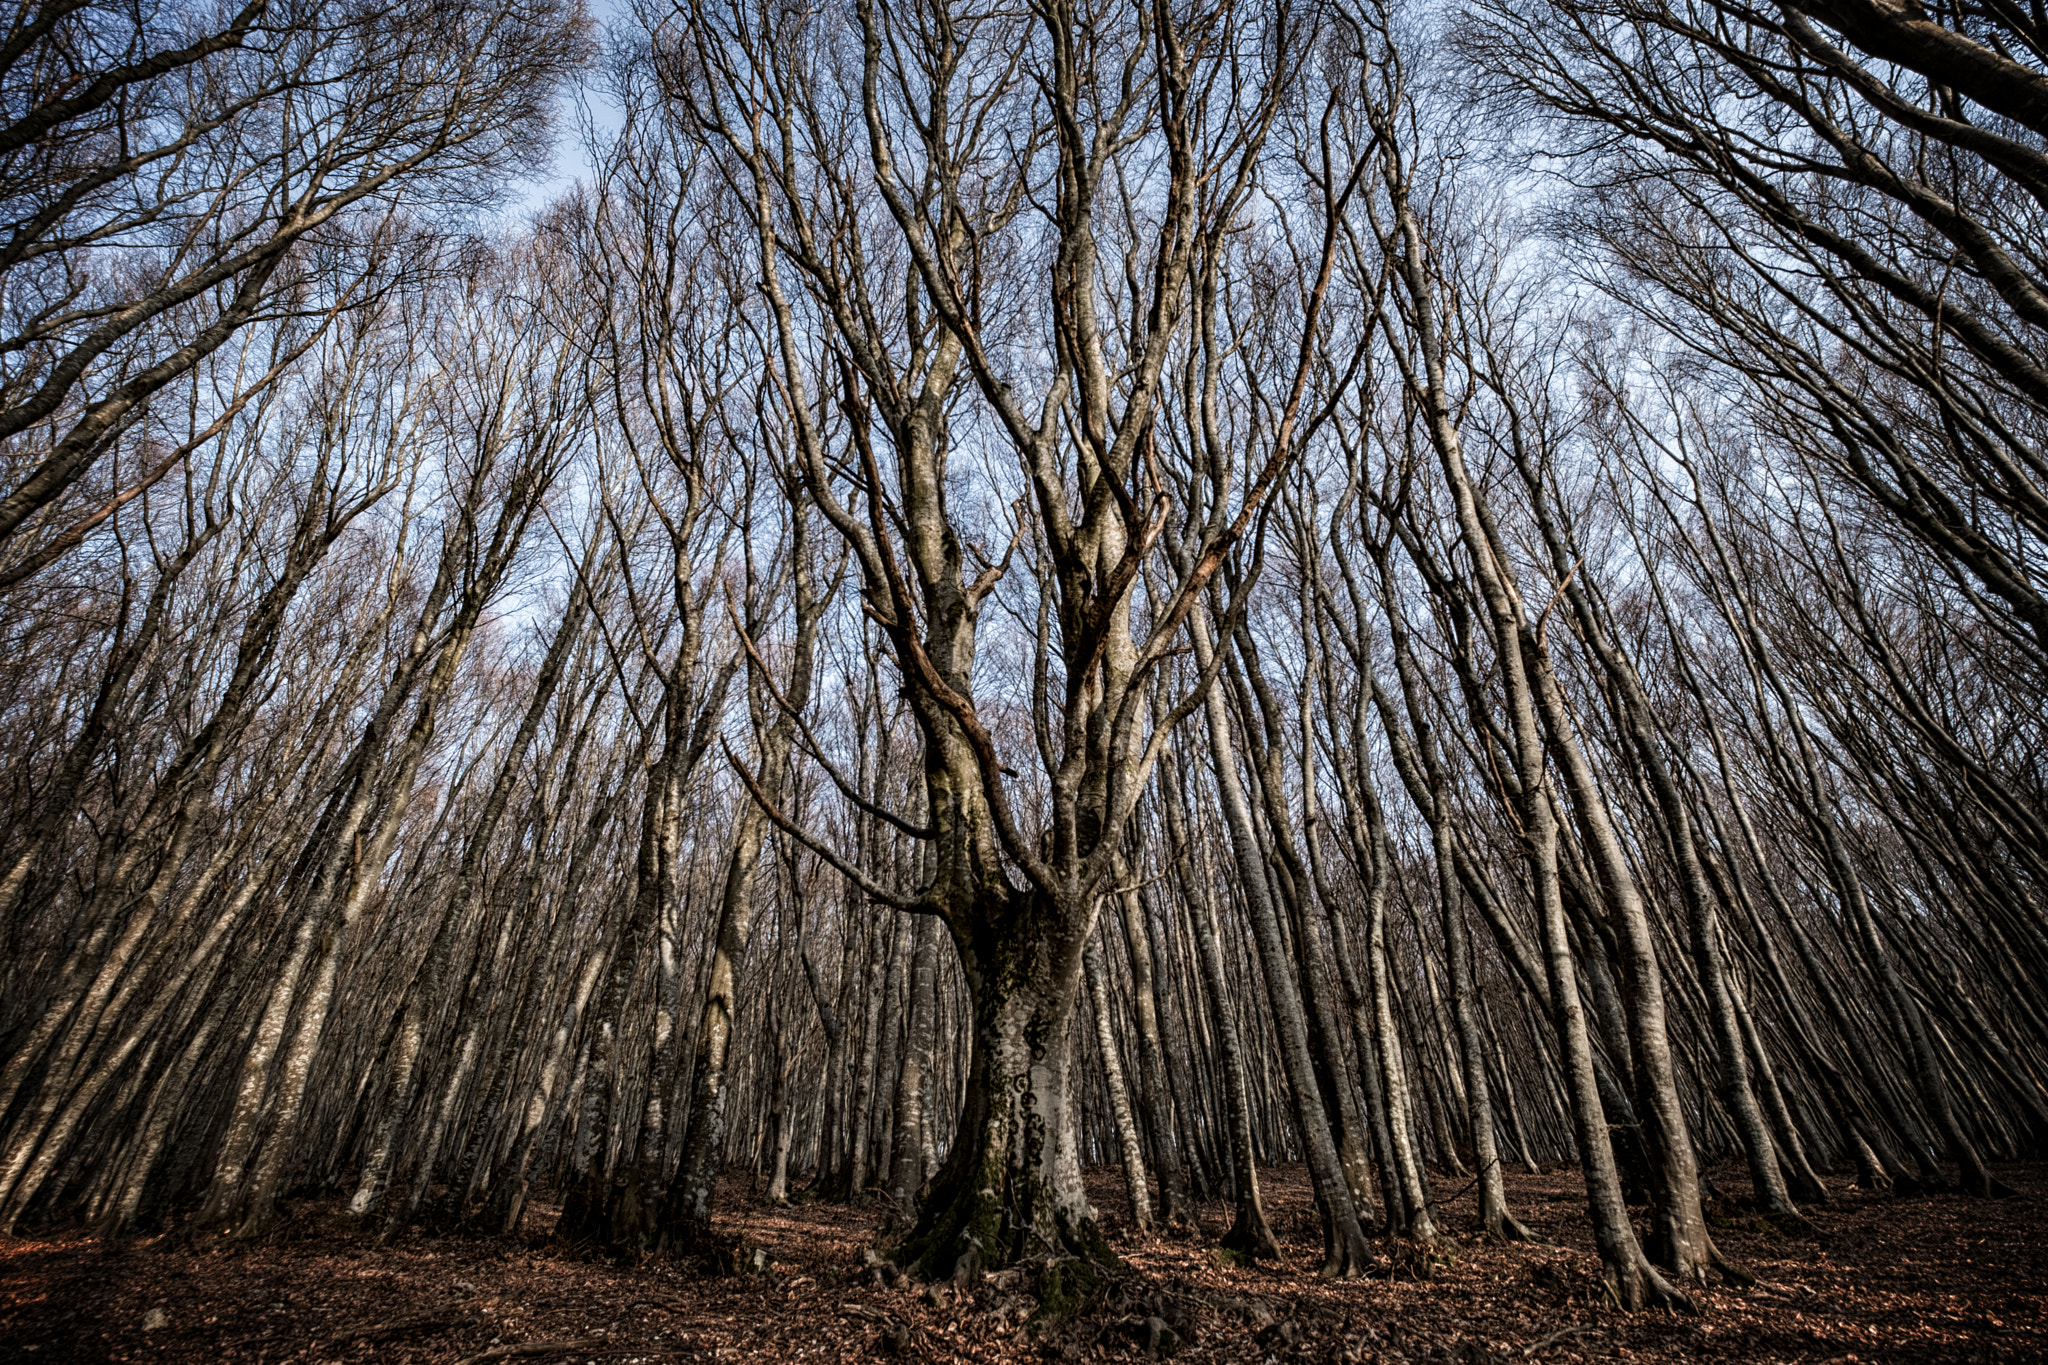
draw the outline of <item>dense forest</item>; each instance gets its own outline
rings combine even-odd
[[[1672,1307],[1750,1274],[1716,1239],[1719,1177],[1788,1234],[1846,1192],[2011,1194],[1994,1166],[2048,1155],[2048,19],[2020,0],[830,0],[632,0],[596,15],[563,0],[56,0],[8,9],[0,54],[0,1231],[269,1238],[297,1200],[332,1200],[373,1239],[420,1227],[546,1238],[585,1257],[672,1265],[724,1255],[720,1175],[751,1171],[765,1200],[881,1201],[890,1258],[923,1281],[1114,1258],[1084,1168],[1117,1170],[1126,1232],[1189,1236],[1201,1201],[1235,1211],[1220,1247],[1252,1263],[1279,1254],[1261,1173],[1303,1171],[1332,1280],[1534,1237],[1505,1174],[1574,1169],[1611,1306]],[[543,205],[524,186],[580,147],[582,175]],[[1473,1217],[1449,1218],[1436,1194],[1471,1184]]]

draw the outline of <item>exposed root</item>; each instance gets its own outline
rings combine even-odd
[[[1103,1270],[1090,1260],[1076,1257],[1049,1261],[1038,1270],[1035,1287],[1040,1306],[1027,1320],[1035,1328],[1060,1325],[1079,1317],[1103,1288],[1105,1280]]]
[[[1240,1206],[1236,1220],[1230,1230],[1221,1240],[1220,1245],[1223,1249],[1248,1260],[1277,1260],[1279,1256],[1278,1243],[1262,1211]]]
[[[1324,1280],[1340,1280],[1357,1278],[1370,1274],[1372,1267],[1372,1257],[1362,1232],[1354,1226],[1340,1229],[1326,1215],[1324,1226],[1325,1260],[1317,1275]]]
[[[1486,1239],[1498,1243],[1518,1243],[1530,1245],[1551,1245],[1550,1239],[1544,1237],[1522,1223],[1510,1213],[1502,1210],[1496,1218],[1482,1223],[1479,1230]]]
[[[1456,1263],[1458,1247],[1454,1240],[1439,1233],[1422,1239],[1401,1235],[1390,1235],[1382,1239],[1381,1245],[1386,1259],[1382,1277],[1392,1280],[1407,1278],[1419,1281],[1430,1281]]]
[[[1781,1235],[1819,1241],[1825,1238],[1820,1229],[1796,1208],[1780,1211],[1763,1213],[1762,1218]]]
[[[1984,1170],[1980,1178],[1972,1178],[1967,1174],[1959,1180],[1957,1188],[1966,1194],[1976,1197],[1991,1199],[2017,1198],[2017,1191]]]
[[[1759,1282],[1755,1275],[1715,1250],[1711,1254],[1711,1263],[1713,1267],[1729,1285],[1740,1288],[1752,1287]]]
[[[275,1200],[266,1199],[258,1202],[231,1234],[231,1239],[236,1242],[250,1244],[266,1242],[279,1232],[289,1219],[289,1213]]]
[[[1659,1308],[1691,1314],[1699,1310],[1689,1297],[1670,1283],[1648,1259],[1638,1254],[1632,1265],[1625,1268],[1609,1264],[1603,1267],[1600,1281],[1605,1299],[1615,1308],[1631,1312],[1651,1308]]]
[[[1831,1202],[1831,1197],[1825,1185],[1816,1177],[1810,1177],[1798,1171],[1788,1170],[1786,1174],[1788,1187],[1795,1201],[1803,1204],[1824,1206]]]
[[[1656,1307],[1694,1315],[1699,1311],[1697,1305],[1689,1297],[1667,1281],[1656,1268],[1645,1263],[1641,1268],[1643,1279],[1643,1297],[1639,1306],[1645,1308]]]

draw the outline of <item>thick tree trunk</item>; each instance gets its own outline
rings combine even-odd
[[[952,1275],[963,1263],[998,1266],[1032,1258],[1077,1256],[1100,1264],[1113,1260],[1082,1187],[1071,1098],[1071,1032],[1083,975],[1083,954],[1092,915],[1063,913],[1036,893],[1010,893],[1003,904],[969,906],[951,925],[972,1005],[972,1053],[965,1102],[949,1157],[927,1188],[916,1225],[895,1249],[895,1257],[931,1279]]]

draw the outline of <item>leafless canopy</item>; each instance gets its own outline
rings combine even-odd
[[[1273,1257],[1261,1165],[1306,1163],[1332,1279],[1436,1262],[1464,1234],[1522,1241],[1502,1163],[1575,1163],[1613,1302],[1681,1307],[1748,1273],[1715,1245],[1704,1162],[1741,1162],[1757,1212],[1791,1231],[1841,1183],[2004,1194],[1994,1166],[2048,1145],[2048,367],[2048,29],[2024,7],[1654,0],[1278,0],[639,0],[592,19],[560,3],[123,3],[17,6],[0,50],[0,1223],[268,1235],[296,1198],[336,1195],[359,1220],[518,1229],[536,1189],[561,1200],[555,1238],[596,1255],[733,1258],[714,1222],[721,1171],[752,1161],[773,1199],[884,1197],[901,1216],[885,1251],[926,1278],[1111,1258],[1082,1164],[1121,1166],[1134,1234],[1191,1227],[1200,1197],[1231,1198],[1230,1250]],[[545,206],[528,189],[567,110],[581,110],[580,180]],[[1478,1228],[1448,1226],[1432,1183],[1474,1181]]]

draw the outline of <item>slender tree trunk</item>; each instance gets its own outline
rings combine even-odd
[[[1178,761],[1162,775],[1170,843],[1178,859],[1193,857],[1194,867],[1183,869],[1182,887],[1193,887],[1192,928],[1203,980],[1214,1015],[1221,1059],[1235,1213],[1232,1227],[1223,1238],[1223,1247],[1253,1259],[1278,1259],[1279,1250],[1264,1211],[1258,1184],[1252,1107],[1244,1045],[1232,1007],[1236,995],[1226,971],[1211,872],[1206,857],[1190,842],[1180,795]]]
[[[1138,1036],[1137,1100],[1152,1154],[1152,1168],[1158,1179],[1159,1220],[1167,1227],[1193,1227],[1195,1210],[1189,1199],[1176,1134],[1173,1097],[1160,1024],[1153,937],[1140,890],[1134,883],[1131,869],[1125,868],[1119,874],[1125,885],[1117,894],[1132,965],[1132,991]]]
[[[1239,779],[1221,685],[1210,688],[1205,703],[1212,755],[1225,815],[1282,1046],[1281,1053],[1323,1223],[1325,1276],[1344,1278],[1365,1273],[1370,1253],[1322,1102],[1299,989],[1267,882],[1250,812]],[[1199,611],[1189,617],[1198,667],[1210,669],[1213,654],[1206,623]]]
[[[933,1067],[939,937],[936,924],[929,918],[920,918],[913,931],[913,949],[909,975],[910,1005],[906,1040],[897,1077],[891,1159],[886,1194],[902,1213],[913,1216],[925,1177],[924,1156],[935,1117],[925,1109],[925,1093]]]
[[[1133,1232],[1141,1237],[1152,1232],[1153,1219],[1142,1143],[1116,1043],[1113,1007],[1105,977],[1099,940],[1091,940],[1084,954],[1084,969],[1095,1017],[1095,1029],[1125,1175]]]
[[[1386,176],[1394,214],[1392,242],[1400,251],[1398,266],[1406,289],[1421,372],[1409,369],[1408,380],[1421,405],[1451,493],[1461,535],[1487,610],[1508,711],[1522,801],[1522,835],[1536,898],[1557,1030],[1564,1049],[1573,1116],[1605,1284],[1622,1307],[1683,1300],[1649,1264],[1629,1224],[1600,1097],[1571,954],[1557,862],[1557,828],[1546,780],[1545,745],[1522,646],[1526,625],[1518,595],[1482,516],[1464,459],[1443,370],[1443,350],[1436,335],[1438,302],[1427,269],[1425,247],[1400,172],[1390,164]]]

